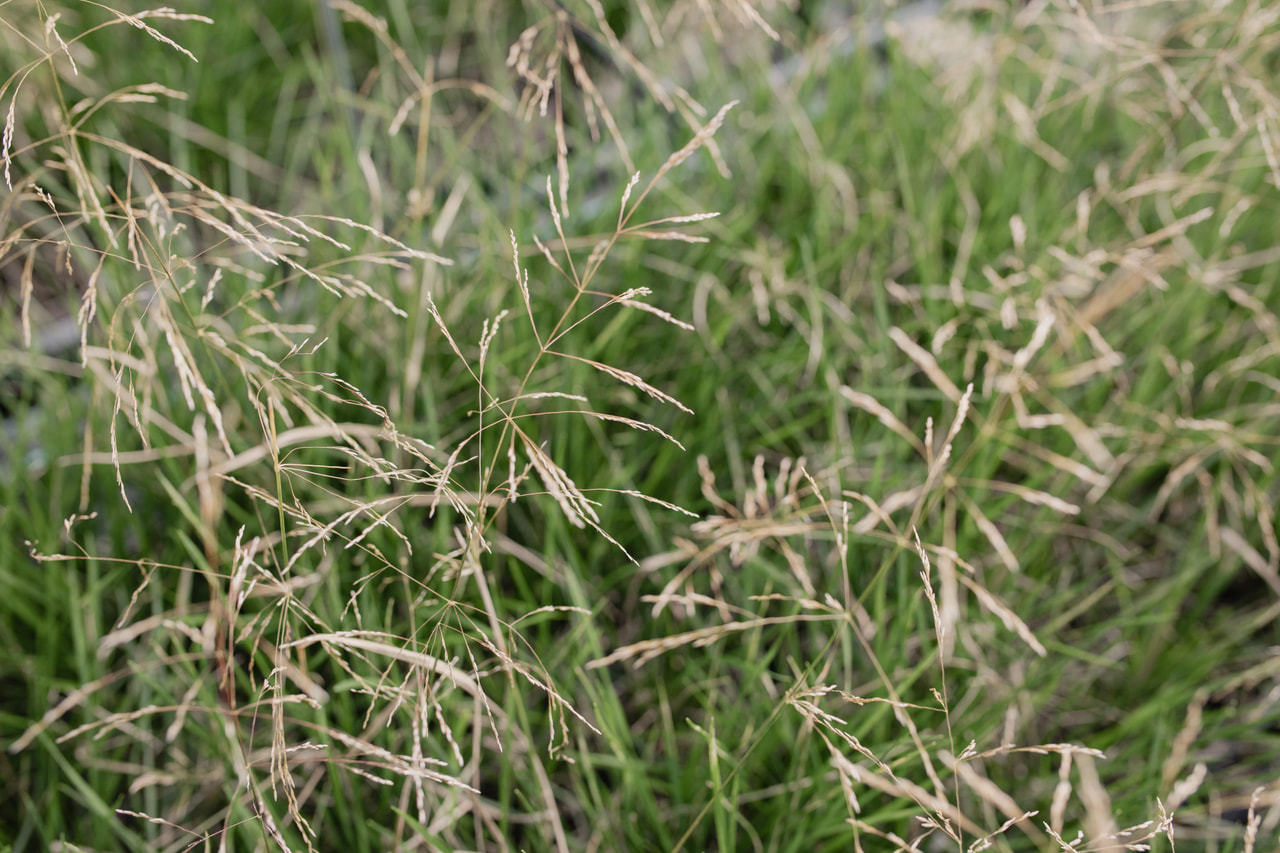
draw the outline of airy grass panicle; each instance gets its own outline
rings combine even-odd
[[[544,359],[575,359],[662,400],[680,405],[635,373],[576,356],[564,347],[571,317],[609,248],[595,253],[583,278],[567,253],[574,295],[553,329],[530,330],[542,344],[510,395],[491,387],[484,366],[506,312],[485,323],[475,364],[432,300],[426,303],[441,336],[470,372],[480,394],[480,427],[446,456],[400,429],[385,409],[341,374],[307,366],[332,345],[315,323],[289,321],[280,307],[319,296],[325,301],[367,300],[389,321],[408,316],[377,282],[383,270],[409,272],[453,262],[346,217],[283,215],[220,192],[196,176],[121,140],[91,132],[83,120],[108,106],[184,97],[169,87],[139,86],[65,109],[53,143],[15,139],[21,82],[38,72],[57,83],[61,71],[52,52],[34,60],[2,93],[9,96],[3,145],[7,184],[18,213],[55,226],[55,241],[74,277],[82,264],[89,272],[77,319],[81,365],[106,394],[110,453],[94,453],[87,433],[81,506],[99,506],[89,472],[96,463],[112,465],[123,512],[142,510],[131,502],[136,472],[161,460],[188,460],[189,486],[164,485],[175,510],[199,535],[192,568],[121,558],[143,572],[133,603],[164,574],[170,582],[193,569],[208,587],[203,619],[185,624],[180,615],[132,622],[132,605],[100,644],[102,650],[191,642],[208,669],[176,703],[108,713],[104,718],[62,733],[59,743],[126,732],[150,717],[173,717],[164,738],[172,744],[189,740],[189,722],[206,718],[224,738],[225,771],[232,790],[227,820],[243,803],[254,813],[266,837],[288,848],[287,834],[314,850],[322,842],[303,802],[318,777],[298,778],[308,765],[343,767],[381,785],[398,778],[413,790],[419,824],[430,821],[427,801],[480,790],[456,775],[471,760],[488,731],[500,751],[514,749],[540,769],[536,748],[495,703],[486,684],[496,672],[511,674],[552,702],[552,755],[568,746],[568,717],[595,729],[557,689],[513,623],[496,610],[480,560],[490,550],[488,531],[507,503],[531,491],[548,495],[574,524],[589,524],[611,542],[590,499],[522,422],[521,406],[549,394],[585,402],[582,396],[528,388]],[[403,573],[375,543],[378,530],[390,533],[406,558],[414,554],[403,528],[404,512],[444,502],[461,521],[457,551],[438,555],[426,575],[402,580],[415,588],[427,636],[408,636],[360,627],[362,589]],[[307,673],[315,649],[368,696],[364,732],[348,734],[303,709],[321,711],[334,695]],[[354,620],[354,630],[333,623],[308,604],[310,591],[333,567],[356,556],[372,563],[351,589],[342,620]],[[115,678],[75,691],[12,745],[19,751],[89,701]],[[213,22],[167,10],[115,15],[192,60],[196,56],[147,21]],[[472,758],[464,756],[441,697],[464,695],[475,704]],[[40,244],[18,227],[3,251],[26,254],[21,325],[30,344],[32,266]],[[662,167],[630,209],[621,212],[613,242],[624,236],[663,238],[656,225],[702,221],[704,215],[673,217],[628,230],[626,223],[675,158]],[[383,21],[351,3],[335,7],[376,32],[426,92]],[[407,755],[379,745],[382,730],[402,714],[414,730],[413,748]],[[120,162],[121,183],[107,186],[89,172],[85,152],[99,150]],[[563,849],[564,834],[548,777],[539,769],[535,781],[546,799],[544,819]],[[632,287],[609,303],[616,310],[638,309],[681,324]],[[562,247],[569,167],[559,151],[560,203],[550,207]],[[429,728],[450,745],[453,770],[420,749]],[[30,556],[51,566],[102,558],[52,552],[33,544]],[[54,15],[45,28],[69,61],[88,33],[62,41]],[[709,142],[724,117],[724,110],[679,153],[681,161]],[[121,812],[185,834],[180,816]],[[583,408],[583,414],[668,435],[649,423]],[[361,480],[390,490],[385,497],[347,496],[342,493]],[[495,482],[486,453],[511,459],[510,477]],[[227,530],[231,504],[251,509],[250,523]],[[235,655],[246,643],[268,668],[247,667]],[[457,478],[479,464],[478,490],[469,493]],[[74,206],[47,190],[65,176]],[[36,165],[46,145],[62,158],[54,167]],[[479,609],[463,603],[468,582],[480,588]],[[343,410],[374,417],[372,424],[334,417]],[[193,817],[214,808],[217,800],[201,794]],[[327,508],[302,495],[330,493],[337,503]],[[278,814],[264,793],[284,797],[285,812]],[[162,671],[172,665],[163,656],[142,665]],[[544,614],[571,613],[582,608],[538,608]],[[127,425],[140,449],[125,450]],[[494,91],[478,84],[470,90],[492,100]],[[74,544],[79,529],[68,523],[65,536]]]
[[[928,4],[560,2],[516,4],[502,17],[449,3],[283,3],[213,11],[0,4],[0,323],[11,324],[0,369],[0,678],[22,685],[15,701],[0,690],[4,791],[21,814],[0,826],[0,849],[938,850],[1264,849],[1276,834],[1274,620],[1280,561],[1275,525],[1280,325],[1271,220],[1280,180],[1271,60],[1280,32],[1266,3],[1004,3],[934,10]]]

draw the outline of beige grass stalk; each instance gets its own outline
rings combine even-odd
[[[516,275],[526,316],[534,335],[540,343],[539,352],[531,361],[505,409],[476,377],[482,394],[482,410],[487,411],[496,404],[501,424],[488,464],[483,467],[481,493],[490,492],[494,475],[500,469],[499,454],[510,456],[517,441],[551,497],[557,501],[568,520],[578,526],[589,526],[621,549],[621,545],[601,527],[592,502],[571,479],[516,422],[516,403],[531,398],[528,389],[535,372],[544,360],[557,357],[579,361],[623,383],[687,412],[687,407],[630,371],[594,361],[551,347],[581,323],[570,320],[578,304],[588,292],[592,281],[609,252],[619,239],[631,233],[629,223],[636,210],[662,177],[707,143],[723,123],[732,103],[727,105],[681,149],[669,157],[634,202],[629,201],[639,176],[633,177],[624,190],[617,228],[590,257],[585,267],[580,271],[571,251],[566,251],[563,264],[540,239],[537,244],[550,265],[573,284],[574,293],[549,332],[537,328],[529,300],[527,272],[523,273],[518,259],[518,245],[513,237],[513,252]],[[563,226],[564,215],[547,177],[548,205],[561,248],[569,246]],[[693,222],[705,219],[704,214],[656,221],[648,226],[665,222]],[[624,304],[634,301],[639,292],[634,291],[608,304]],[[587,416],[599,416],[595,412],[587,410]],[[449,338],[452,346],[460,354],[456,344]],[[483,536],[483,524],[476,533]]]

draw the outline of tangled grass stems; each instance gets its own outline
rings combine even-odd
[[[337,373],[306,369],[327,342],[311,340],[317,326],[278,321],[281,306],[307,299],[297,286],[311,283],[336,300],[371,300],[398,317],[407,316],[367,278],[380,270],[451,262],[346,217],[285,216],[229,196],[136,146],[87,130],[87,121],[108,106],[181,95],[163,86],[135,86],[61,112],[61,125],[49,138],[15,145],[17,95],[28,73],[48,62],[55,100],[64,102],[50,49],[4,91],[11,96],[3,144],[6,175],[45,148],[62,142],[62,160],[27,170],[9,196],[19,212],[48,207],[8,235],[2,250],[26,254],[21,325],[30,344],[32,271],[40,244],[24,234],[51,224],[71,275],[73,257],[90,268],[77,316],[82,364],[108,394],[110,453],[83,455],[82,514],[67,523],[64,536],[73,543],[76,525],[95,521],[91,466],[110,463],[125,511],[131,511],[131,467],[190,458],[195,498],[161,478],[169,499],[200,535],[193,570],[144,559],[122,561],[143,572],[130,600],[136,603],[161,571],[202,577],[209,596],[205,605],[180,602],[167,618],[130,624],[131,603],[101,646],[102,653],[169,632],[196,645],[196,656],[162,657],[162,666],[209,665],[177,702],[148,705],[70,730],[58,740],[127,736],[149,717],[173,716],[165,742],[189,737],[188,718],[220,719],[230,780],[239,779],[218,835],[241,823],[233,815],[246,808],[264,843],[316,845],[320,837],[300,804],[317,781],[306,769],[316,747],[294,733],[309,732],[348,752],[331,761],[375,782],[381,773],[402,778],[416,798],[418,823],[427,823],[427,788],[448,800],[451,787],[478,798],[479,788],[428,767],[438,761],[420,752],[430,718],[437,724],[459,767],[466,763],[437,693],[458,688],[473,701],[476,723],[484,716],[501,749],[504,731],[538,769],[535,751],[480,686],[495,671],[519,677],[548,697],[555,716],[567,714],[592,727],[555,689],[540,664],[527,665],[511,654],[534,651],[497,612],[480,564],[487,528],[533,469],[571,520],[596,520],[593,504],[515,420],[525,385],[505,405],[486,387],[485,360],[502,315],[483,331],[474,378],[484,411],[500,410],[503,430],[524,445],[531,467],[509,479],[506,497],[493,498],[487,469],[471,497],[455,482],[466,439],[444,459],[430,446],[401,434],[385,409]],[[372,541],[384,529],[412,555],[412,544],[391,521],[400,509],[427,504],[433,510],[442,501],[463,519],[464,540],[417,583],[433,599],[426,642],[388,632],[339,631],[306,602],[342,552],[362,554],[377,565],[352,587],[347,609],[361,625],[360,592],[386,571],[401,573]],[[308,718],[333,696],[307,672],[310,646],[373,698],[365,712],[365,734],[355,736]],[[335,474],[334,484],[373,480],[431,491],[370,500],[348,498],[322,484],[327,466],[296,460],[315,450],[337,455],[364,475]],[[395,709],[413,695],[413,754],[402,758],[375,743]],[[116,679],[111,676],[90,692],[76,691],[15,743],[22,750]],[[84,163],[81,150],[107,152],[121,159],[121,189],[99,183]],[[143,19],[209,20],[161,10],[116,18],[195,58]],[[550,780],[539,768],[536,783],[557,848],[567,849]],[[256,534],[241,523],[229,552],[220,539],[226,513],[237,502],[257,515]],[[305,485],[349,505],[325,522],[299,495]],[[95,563],[103,558],[81,547],[80,554],[48,553],[33,543],[31,557],[44,564]],[[207,841],[211,835],[182,829],[182,813],[160,817],[126,809],[118,813]],[[288,822],[280,823],[259,785],[256,768],[264,770],[273,796],[283,795]],[[469,576],[480,589],[480,625],[460,602]],[[373,415],[380,425],[344,422],[329,412],[343,405]],[[468,369],[470,363],[432,302],[427,304],[442,334]],[[362,251],[332,233],[336,226],[387,248]],[[582,279],[551,340],[560,340],[587,282]],[[259,709],[269,712],[266,758],[255,745]],[[389,445],[424,468],[402,468],[384,457],[378,445]],[[451,648],[460,640],[467,668],[425,650]],[[442,596],[424,582],[455,574],[453,596]],[[132,428],[143,449],[122,451],[121,418]],[[262,672],[236,659],[245,643],[267,666]],[[589,415],[667,433],[634,419],[587,411]],[[651,389],[634,374],[599,365],[612,376]],[[630,289],[613,304],[639,306],[643,291]],[[76,206],[69,212],[47,186],[69,191]],[[723,114],[682,153],[708,143]],[[105,345],[94,344],[98,316],[108,317]],[[410,673],[397,689],[391,667],[399,662]],[[246,447],[243,426],[256,423],[260,437]],[[336,254],[310,259],[317,241]],[[479,757],[481,731],[476,728],[471,767]],[[483,422],[473,437],[478,444],[490,425]],[[261,482],[254,469],[264,463],[269,475]],[[607,251],[592,256],[593,275]],[[44,31],[57,37],[54,17]],[[581,608],[543,608],[555,614]]]
[[[92,90],[93,43],[42,7],[4,7],[17,74],[7,78],[0,281],[17,293],[16,338],[44,348],[56,323],[56,283],[77,299],[62,312],[80,352],[4,353],[5,425],[15,437],[0,524],[43,542],[3,582],[0,657],[27,686],[12,747],[14,799],[27,798],[17,849],[78,840],[100,849],[184,849],[193,844],[322,849],[845,849],[1092,849],[1265,841],[1277,814],[1268,767],[1275,588],[1275,253],[1266,246],[1277,147],[1266,68],[1276,35],[1264,3],[1226,4],[1180,17],[1171,5],[1010,4],[933,16],[887,13],[880,56],[866,50],[878,29],[835,8],[694,3],[525,7],[511,25],[391,0],[383,18],[342,2],[352,86],[284,61],[273,127],[304,127],[287,158],[312,206],[341,218],[274,214],[270,194],[228,193],[208,159],[146,133],[144,107],[184,128],[203,100],[174,81]],[[264,172],[242,157],[266,124],[226,139],[229,178]],[[257,92],[223,92],[201,119],[261,110]],[[110,24],[143,44],[170,27],[143,13]],[[66,812],[68,779],[97,821]],[[967,52],[928,48],[930,25]],[[644,189],[634,165],[664,162]],[[732,163],[741,181],[703,181]],[[711,118],[700,102],[739,104]]]

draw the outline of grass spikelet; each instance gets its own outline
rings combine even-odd
[[[578,488],[562,469],[553,462],[543,449],[524,436],[521,436],[527,456],[553,499],[560,507],[571,524],[580,528],[585,527],[588,521],[598,523],[599,519],[594,506]]]
[[[67,58],[72,70],[73,75],[78,76],[78,68],[68,46],[63,40],[57,29],[57,22],[61,17],[61,13],[56,13],[49,16],[45,22],[45,33],[52,36]]]
[[[199,62],[195,55],[172,39],[145,23],[144,18],[156,18],[180,21],[189,21],[213,24],[213,19],[197,14],[181,14],[170,8],[163,7],[132,14],[126,14],[113,9],[107,10],[126,23],[144,32],[153,39],[174,49],[194,62]]]
[[[2,135],[0,135],[0,156],[3,160],[4,168],[4,176],[6,188],[12,191],[11,167],[12,169],[11,150],[15,126],[15,111],[17,94],[15,93],[11,96]]]
[[[700,128],[688,143],[669,157],[659,168],[653,180],[654,184],[671,170],[677,167],[710,141],[722,125],[729,112],[739,103],[736,99],[723,105],[712,119]]]
[[[668,312],[642,301],[628,298],[624,299],[619,298],[618,303],[639,310],[657,317],[668,323],[686,331],[695,331],[695,327],[691,324],[673,316]]]
[[[694,414],[693,410],[689,408],[670,395],[651,385],[635,374],[609,365],[569,353],[548,350],[548,354],[557,356],[585,364],[594,369],[605,374],[622,383],[635,388],[654,398],[671,405],[688,414]]]

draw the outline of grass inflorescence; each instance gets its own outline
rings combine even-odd
[[[0,850],[946,850],[1263,849],[1276,838],[1277,455],[1280,324],[1271,218],[1280,184],[1280,125],[1270,84],[1280,29],[1265,2],[892,4],[851,13],[840,3],[332,2],[148,10],[0,3],[0,313],[0,490]]]

